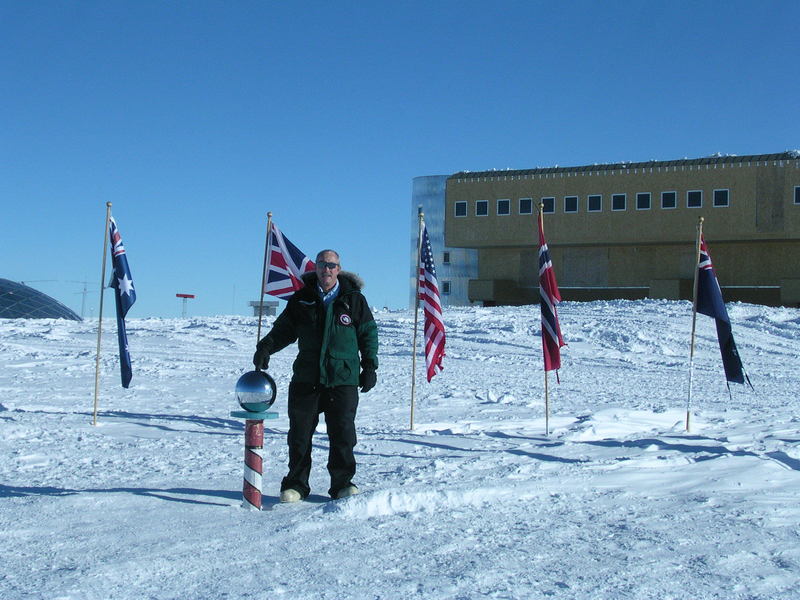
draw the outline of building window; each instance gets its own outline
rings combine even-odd
[[[442,283],[442,294],[445,295],[450,295],[451,291],[451,282],[449,281],[443,280]]]
[[[476,203],[476,216],[488,216],[488,200],[477,200]]]
[[[626,210],[626,194],[612,194],[612,211],[622,211]]]
[[[497,215],[511,215],[510,203],[510,199],[497,199]]]
[[[661,209],[673,209],[677,208],[677,193],[674,191],[666,191],[661,193]]]
[[[602,195],[589,195],[588,198],[588,212],[602,212]]]
[[[443,251],[443,257],[442,264],[447,265],[449,265],[451,261],[451,256],[449,251],[445,251],[444,253]]]
[[[644,193],[636,193],[636,210],[649,210],[651,207],[651,195],[648,191]]]
[[[533,211],[532,198],[519,198],[519,214],[532,214]]]
[[[564,213],[578,213],[578,196],[566,196],[564,199]]]
[[[687,198],[687,208],[702,208],[702,190],[691,190],[687,192],[686,200]]]
[[[542,197],[541,201],[543,205],[543,213],[555,213],[555,197]]]
[[[729,207],[729,189],[715,189],[713,192],[713,207]]]
[[[800,205],[800,186],[795,186],[794,189],[794,204],[799,205]]]
[[[467,217],[467,201],[455,201],[455,217]]]

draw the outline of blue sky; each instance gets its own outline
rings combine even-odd
[[[357,272],[366,280],[365,292],[372,306],[407,307],[412,179],[417,176],[479,170],[707,156],[780,152],[800,147],[797,2],[246,2],[0,1],[0,204],[0,277],[28,282],[80,312],[84,280],[89,282],[85,316],[97,315],[106,201],[110,201],[126,247],[138,298],[129,316],[180,316],[178,293],[194,293],[189,315],[248,314],[247,302],[258,298],[267,210],[287,237],[309,254],[330,246],[340,250],[344,268]]]

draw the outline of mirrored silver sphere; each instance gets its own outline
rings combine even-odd
[[[235,390],[236,398],[240,406],[247,411],[254,412],[264,412],[275,402],[277,390],[275,382],[266,372],[256,370],[245,373],[241,376],[237,382]]]

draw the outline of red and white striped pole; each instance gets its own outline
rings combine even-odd
[[[262,510],[263,459],[264,455],[263,445],[264,439],[264,419],[276,419],[279,415],[273,412],[233,411],[231,416],[245,419],[244,448],[243,498],[242,507],[254,510]]]
[[[262,506],[263,455],[263,443],[264,433],[263,420],[247,419],[245,426],[244,470],[243,489],[243,507],[253,510],[261,510]]]

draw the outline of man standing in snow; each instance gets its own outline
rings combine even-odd
[[[377,328],[367,302],[360,290],[363,286],[361,279],[353,273],[342,271],[338,252],[328,249],[317,253],[315,271],[303,275],[304,287],[293,294],[268,334],[258,342],[253,362],[257,369],[267,369],[270,355],[297,341],[299,351],[293,365],[293,374],[288,395],[289,433],[289,471],[281,484],[281,502],[295,502],[308,497],[313,434],[317,426],[320,413],[324,413],[330,447],[327,467],[331,482],[329,493],[334,500],[359,493],[352,481],[357,467],[353,451],[356,441],[355,418],[358,402],[358,387],[364,394],[374,387],[377,381]]]

